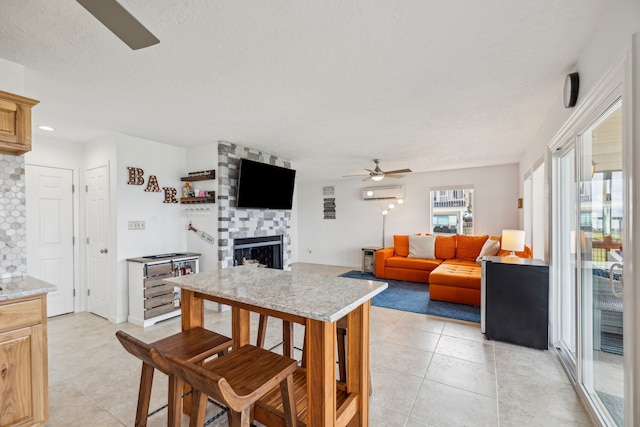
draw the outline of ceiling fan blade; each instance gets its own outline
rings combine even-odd
[[[404,175],[394,174],[390,175],[387,173],[385,173],[384,177],[387,178],[404,178]]]
[[[148,30],[132,15],[121,5],[115,0],[75,0],[81,5],[105,26],[133,50],[136,50],[157,44],[160,41]]]
[[[401,173],[410,173],[413,171],[410,169],[398,169],[400,170],[387,171],[383,172],[385,173],[385,175]]]

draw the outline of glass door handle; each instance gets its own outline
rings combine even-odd
[[[613,270],[616,268],[623,270],[624,266],[622,264],[618,263],[613,263],[615,264],[612,264],[609,270],[609,277],[610,287],[611,293],[615,296],[619,298],[623,298],[623,293],[621,292],[617,292],[615,289],[613,281],[614,279]],[[624,286],[623,281],[623,276],[621,273],[619,281],[622,287]]]

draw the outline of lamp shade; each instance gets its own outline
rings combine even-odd
[[[502,249],[511,251],[510,257],[516,257],[514,251],[523,251],[525,244],[525,232],[522,230],[502,230]]]

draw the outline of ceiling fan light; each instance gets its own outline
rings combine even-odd
[[[382,175],[375,175],[371,176],[371,179],[375,181],[380,181],[382,180],[384,176]]]

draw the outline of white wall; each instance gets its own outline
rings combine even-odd
[[[25,87],[24,70],[24,66],[4,59],[0,58],[0,90],[3,91],[13,93],[18,95],[27,96],[24,92]]]
[[[217,184],[220,178],[218,172],[218,153],[217,142],[212,142],[207,144],[187,149],[186,166],[186,173],[214,169],[216,172],[216,180],[197,181],[192,183],[192,187],[205,191],[216,191],[216,197],[218,194]],[[218,269],[218,243],[217,238],[213,245],[206,242],[193,232],[187,232],[187,251],[201,253],[200,264],[200,271],[211,271]],[[217,236],[218,222],[218,203],[214,204],[192,205],[183,205],[183,212],[189,208],[209,208],[211,213],[204,216],[183,216],[186,220],[186,225],[191,221],[194,228],[206,232],[215,238]]]
[[[356,267],[361,266],[361,247],[380,246],[382,242],[382,207],[389,203],[361,200],[361,188],[366,187],[403,184],[405,188],[405,203],[391,211],[386,220],[386,246],[391,246],[393,234],[428,233],[430,212],[429,191],[433,187],[466,185],[474,188],[474,220],[475,234],[500,235],[503,228],[518,228],[518,164],[426,173],[407,174],[404,179],[388,179],[379,183],[355,179],[297,185],[297,244],[293,251],[297,253],[297,261],[304,262]],[[335,185],[336,220],[324,220],[322,186]]]
[[[33,151],[25,155],[26,163],[72,169],[76,188],[80,189],[74,196],[75,234],[80,244],[76,245],[76,259],[80,260],[76,269],[76,285],[80,295],[75,310],[86,310],[86,246],[81,244],[86,240],[86,196],[84,191],[86,170],[104,165],[108,165],[109,173],[111,212],[111,226],[109,234],[110,262],[108,283],[115,283],[110,300],[111,309],[108,319],[117,323],[126,321],[128,313],[128,267],[126,259],[147,255],[187,250],[187,236],[192,233],[187,231],[188,220],[181,213],[185,205],[164,203],[164,193],[144,192],[150,175],[156,175],[160,187],[173,187],[180,191],[182,184],[179,178],[186,175],[186,149],[124,135],[113,134],[88,143],[72,143],[34,135]],[[128,165],[144,169],[145,184],[140,186],[127,184],[129,178]],[[128,221],[145,221],[145,230],[128,231]]]
[[[612,9],[608,16],[603,17],[601,24],[596,32],[592,35],[579,57],[574,70],[566,70],[566,72],[578,71],[580,76],[580,89],[577,107],[595,85],[615,63],[621,59],[625,51],[630,45],[632,35],[640,31],[640,2],[636,0],[619,0]],[[533,141],[529,144],[529,148],[524,154],[520,162],[520,173],[521,181],[525,174],[532,169],[535,162],[545,154],[547,146],[575,109],[565,109],[563,105],[562,93],[564,77],[558,81],[558,97],[555,103],[551,105],[546,119]],[[552,169],[547,164],[547,170]]]
[[[111,166],[111,173],[115,175],[117,198],[111,203],[116,205],[117,215],[111,219],[116,228],[117,244],[117,275],[116,322],[124,321],[128,312],[128,265],[126,259],[148,255],[185,251],[187,247],[187,221],[181,214],[182,205],[164,203],[164,192],[145,192],[150,174],[156,176],[160,187],[174,187],[179,191],[182,184],[179,177],[186,175],[186,149],[124,135],[115,135],[117,159]],[[144,169],[144,185],[128,185],[129,175],[128,166]],[[145,230],[128,230],[128,221],[145,221]]]

